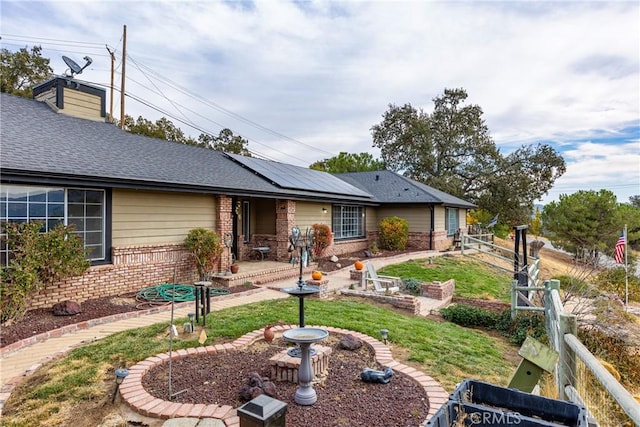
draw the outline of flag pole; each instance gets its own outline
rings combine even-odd
[[[625,244],[624,248],[625,252],[625,307],[628,311],[628,299],[629,295],[628,290],[628,241],[627,228],[627,224],[625,224],[624,229],[624,234]]]

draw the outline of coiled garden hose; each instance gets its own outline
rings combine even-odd
[[[190,285],[174,284],[165,283],[158,285],[144,288],[138,291],[136,295],[136,300],[140,302],[138,309],[142,305],[165,305],[171,303],[171,301],[178,302],[186,302],[195,300],[195,287]],[[225,295],[230,293],[229,289],[223,288],[209,288],[211,296]]]

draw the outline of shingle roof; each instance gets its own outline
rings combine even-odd
[[[282,197],[298,199],[357,201],[371,204],[372,198],[356,190],[338,193],[301,188],[284,188],[262,177],[252,170],[234,161],[222,152],[146,137],[125,132],[111,124],[87,120],[56,113],[43,103],[2,93],[0,99],[0,166],[3,179],[18,180],[28,177],[32,180],[48,180],[48,182],[73,181],[113,187],[158,188],[185,191],[199,191],[223,194],[253,195],[260,197]],[[336,178],[326,174],[328,181]]]
[[[440,204],[448,206],[466,208],[472,209],[475,205],[466,201],[441,191],[388,170],[377,171],[350,173],[335,174],[335,176],[349,183],[374,196],[376,201],[380,203],[397,203],[402,204],[413,203]]]

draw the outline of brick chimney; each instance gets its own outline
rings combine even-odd
[[[106,112],[105,107],[106,93],[104,89],[90,85],[76,80],[70,77],[55,77],[32,88],[33,95],[36,100],[44,102],[51,107],[54,111],[71,116],[85,119],[104,122],[106,119]]]

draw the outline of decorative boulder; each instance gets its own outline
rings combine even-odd
[[[243,385],[241,387],[239,391],[239,397],[245,401],[249,401],[262,394],[275,398],[276,398],[276,389],[275,384],[266,377],[262,377],[257,373],[253,372],[247,382]]]
[[[347,334],[342,338],[338,344],[339,348],[351,351],[354,351],[362,347],[363,343],[360,339],[350,334]]]
[[[339,259],[336,255],[333,255],[330,259],[331,262],[336,263],[340,260]]]
[[[52,309],[53,309],[53,314],[57,316],[65,316],[76,315],[82,311],[79,304],[70,300],[60,302],[54,305]]]

